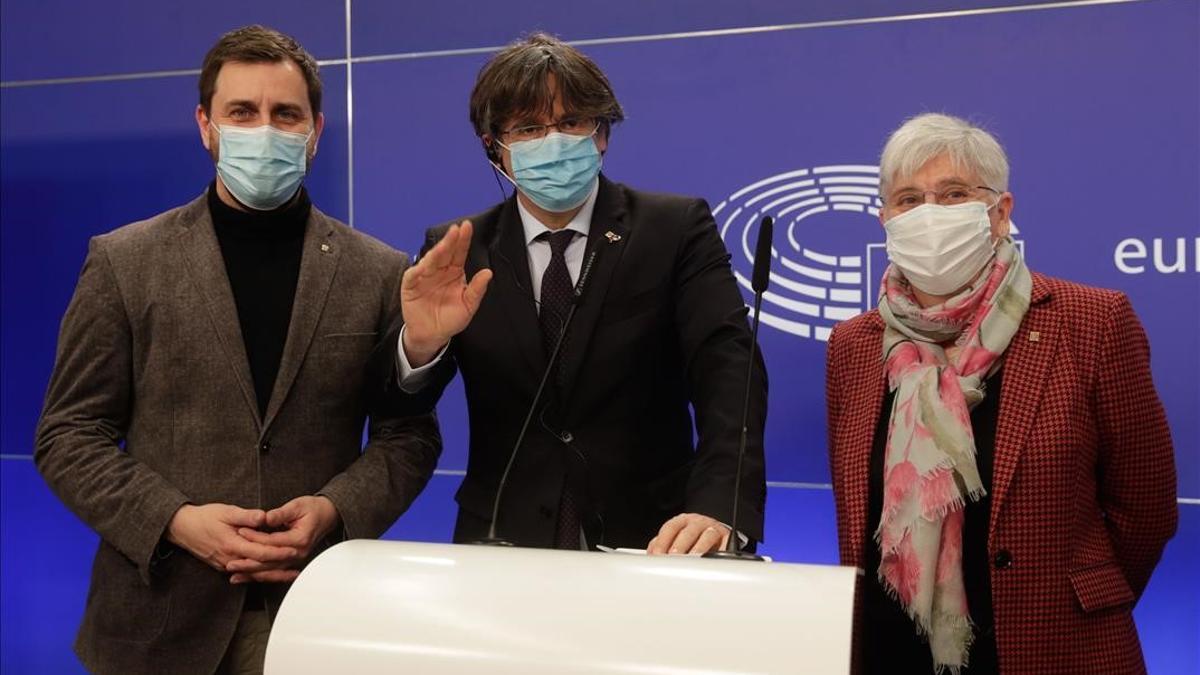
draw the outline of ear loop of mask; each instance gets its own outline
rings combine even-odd
[[[213,121],[210,116],[208,123],[209,128],[215,132],[217,137],[215,143],[216,141],[217,148],[211,148],[210,151],[219,154],[220,141],[222,137],[221,131],[218,127]]]
[[[498,157],[499,153],[495,150],[493,145],[493,148],[485,150],[488,161],[493,170],[493,174],[499,190],[501,194],[502,200],[507,200],[509,197],[500,178],[502,176],[512,184],[515,190],[517,188],[516,184],[498,164],[493,158],[493,156]],[[497,140],[493,139],[492,144],[508,148]]]
[[[997,209],[1002,200],[1003,194],[1002,192],[998,192],[996,201],[988,206],[985,212],[989,212],[993,209]],[[993,250],[995,250],[1003,238],[991,236],[990,231],[989,232],[989,237],[990,237]],[[1008,223],[1009,228],[1011,229],[1011,219],[1005,218],[1004,222]],[[1011,232],[1006,236],[1011,237]],[[990,229],[990,219],[989,221],[989,231]]]

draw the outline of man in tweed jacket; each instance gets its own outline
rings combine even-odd
[[[392,299],[408,260],[403,254],[326,216],[312,206],[301,183],[323,127],[316,63],[293,39],[256,25],[224,35],[205,60],[196,115],[204,145],[217,161],[218,177],[203,196],[179,208],[93,239],[74,295],[63,320],[56,361],[36,439],[36,465],[57,495],[101,537],[76,652],[89,670],[102,673],[200,673],[261,671],[270,620],[299,569],[319,551],[340,539],[380,536],[419,494],[435,466],[441,443],[433,414],[385,397],[382,374],[366,368],[370,351],[398,311]],[[362,431],[369,417],[369,441],[362,448]]]

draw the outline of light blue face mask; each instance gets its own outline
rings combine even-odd
[[[510,152],[515,185],[532,201],[546,211],[560,213],[576,208],[585,202],[593,187],[601,166],[601,156],[592,135],[582,136],[553,132],[542,139],[516,142],[506,147]]]
[[[220,138],[217,165],[217,171],[227,189],[242,204],[256,210],[272,210],[284,204],[295,195],[306,173],[307,165],[307,143],[313,132],[303,134],[282,131],[270,125],[248,128],[226,125],[216,127]]]

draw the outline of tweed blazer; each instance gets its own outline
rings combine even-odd
[[[1001,673],[1140,673],[1146,671],[1131,612],[1177,525],[1176,480],[1172,442],[1165,415],[1151,378],[1148,340],[1127,298],[1118,292],[1088,287],[1034,273],[1031,305],[1004,355],[1004,380],[999,402],[988,546],[997,648]],[[837,325],[829,341],[826,379],[830,460],[842,563],[860,566],[867,530],[869,457],[886,387],[881,348],[884,323],[876,309]],[[855,640],[855,654],[871,647]]]
[[[335,503],[344,528],[332,539],[380,536],[407,507],[429,478],[442,447],[434,416],[383,394],[387,373],[371,373],[366,366],[368,355],[397,312],[394,297],[407,257],[313,209],[308,220],[292,317],[270,405],[260,417],[234,300],[204,195],[187,205],[92,239],[78,284],[62,323],[56,360],[36,438],[35,459],[41,474],[67,506],[100,535],[84,617],[75,648],[87,669],[101,673],[213,673],[239,621],[245,590],[191,555],[164,544],[165,527],[181,504],[223,503],[270,510],[300,495],[323,494]],[[277,608],[287,586],[266,585],[268,610]],[[361,435],[369,416],[369,439],[364,449]]]

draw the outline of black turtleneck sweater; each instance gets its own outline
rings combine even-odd
[[[260,416],[265,415],[277,375],[288,333],[300,268],[304,235],[312,204],[304,188],[288,204],[273,211],[241,211],[227,205],[218,198],[215,181],[208,190],[208,204],[234,299],[253,382]]]

